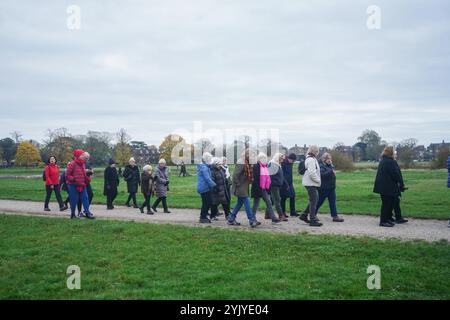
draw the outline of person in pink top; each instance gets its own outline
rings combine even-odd
[[[260,200],[262,198],[266,204],[267,209],[266,210],[273,223],[278,223],[281,221],[275,215],[269,193],[270,188],[271,184],[271,180],[270,175],[267,164],[267,155],[260,152],[257,157],[257,163],[253,165],[253,173],[254,177],[252,185],[251,194],[253,201],[253,213],[255,216],[259,206]]]

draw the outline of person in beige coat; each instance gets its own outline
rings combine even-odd
[[[307,155],[305,161],[305,166],[306,170],[301,182],[306,189],[308,194],[309,202],[309,211],[310,219],[308,219],[308,212],[303,212],[299,218],[307,223],[311,226],[318,227],[322,226],[317,217],[317,205],[319,196],[318,189],[321,185],[321,180],[320,167],[316,157],[319,155],[319,148],[315,145],[311,145],[308,150]]]

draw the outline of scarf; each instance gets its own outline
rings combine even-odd
[[[259,163],[260,167],[260,188],[264,190],[266,190],[270,189],[271,181],[271,180],[267,164]]]

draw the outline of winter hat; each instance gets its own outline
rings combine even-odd
[[[75,150],[74,150],[73,154],[75,158],[79,158],[84,152],[85,154],[85,151],[81,149],[77,149]]]
[[[109,165],[112,165],[117,163],[111,158],[109,161]]]
[[[290,153],[292,154],[289,154],[288,159],[296,161],[294,160],[297,160],[297,156],[293,153]]]

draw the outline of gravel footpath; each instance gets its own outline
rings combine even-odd
[[[243,224],[238,227],[227,225],[223,215],[219,217],[220,221],[215,221],[211,224],[198,224],[199,210],[187,209],[172,209],[170,214],[162,213],[163,209],[158,209],[158,213],[153,215],[141,214],[138,209],[117,206],[114,211],[107,211],[104,205],[92,205],[91,210],[97,219],[122,220],[160,224],[179,224],[200,227],[214,227],[244,230],[278,232],[293,234],[303,233],[318,234],[329,234],[355,236],[365,236],[382,239],[389,238],[396,238],[404,240],[424,240],[430,242],[444,240],[450,242],[450,229],[447,221],[426,219],[409,219],[408,224],[397,225],[392,228],[378,227],[379,217],[364,215],[341,215],[346,221],[342,223],[332,222],[331,216],[323,214],[319,215],[321,221],[324,225],[320,227],[311,227],[297,218],[290,218],[288,222],[283,222],[275,225],[269,220],[264,220],[264,213],[257,213],[258,219],[263,224],[254,230],[250,228],[244,211],[239,212],[237,220]],[[68,211],[60,212],[56,203],[51,204],[51,212],[43,212],[43,202],[37,202],[6,200],[0,200],[0,212],[6,214],[69,218],[70,214]]]

